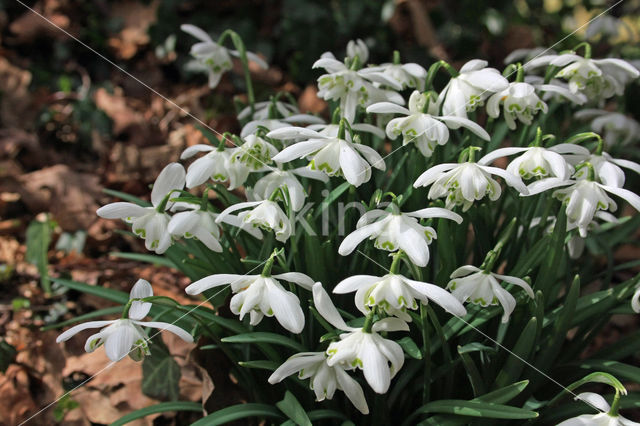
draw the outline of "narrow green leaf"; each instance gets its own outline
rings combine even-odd
[[[493,391],[486,394],[482,395],[477,398],[473,399],[473,401],[487,402],[492,403],[500,404],[507,403],[518,395],[526,388],[529,383],[529,380],[524,380]]]
[[[200,403],[184,401],[174,401],[170,402],[164,402],[140,409],[132,412],[122,417],[118,420],[110,424],[110,426],[121,426],[138,419],[140,419],[152,414],[176,411],[185,411],[202,412],[202,406]]]
[[[571,364],[576,365],[583,369],[590,371],[596,370],[608,373],[618,378],[625,379],[636,383],[640,383],[640,367],[630,365],[616,361],[595,359],[591,359]]]
[[[314,214],[314,219],[317,219],[322,213],[324,211],[335,201],[346,191],[352,186],[349,182],[345,182],[340,185],[331,191],[327,197],[322,201],[321,208],[316,210]]]
[[[121,291],[102,287],[65,279],[56,278],[52,278],[53,281],[68,288],[84,293],[89,294],[120,304],[126,304],[129,298],[128,294]]]
[[[192,426],[213,426],[222,425],[236,420],[245,419],[251,417],[284,419],[284,417],[280,411],[271,405],[256,403],[247,403],[245,404],[239,404],[219,410],[193,423]]]
[[[48,272],[48,249],[51,242],[52,224],[48,218],[43,222],[35,220],[30,223],[26,232],[26,261],[36,266],[40,277],[41,285],[45,292],[51,293],[51,281]]]
[[[498,404],[483,402],[460,400],[440,400],[425,404],[417,410],[417,413],[438,413],[455,414],[461,416],[480,417],[484,418],[503,419],[530,419],[538,417],[538,413],[521,408]]]
[[[305,410],[299,402],[295,397],[290,391],[286,391],[284,399],[276,403],[276,405],[281,411],[287,415],[289,419],[293,421],[296,425],[303,426],[311,426],[312,424]]]
[[[483,379],[478,369],[469,354],[461,351],[461,347],[458,345],[458,352],[461,359],[466,372],[473,390],[474,396],[480,395],[486,392]]]
[[[268,360],[255,360],[253,361],[240,361],[238,364],[241,366],[246,368],[261,369],[272,371],[275,371],[280,365],[276,362]]]
[[[537,319],[533,316],[525,327],[517,341],[511,353],[507,359],[502,369],[498,374],[495,383],[496,387],[504,387],[517,380],[520,376],[525,366],[524,360],[528,359],[530,354],[534,347],[537,327]]]
[[[102,190],[104,193],[123,200],[129,202],[136,204],[143,207],[150,207],[151,203],[134,196],[126,193],[105,188]]]
[[[136,253],[112,252],[109,255],[119,258],[139,261],[152,264],[158,266],[165,266],[178,269],[174,262],[164,257],[152,254]]]
[[[123,310],[123,306],[116,306],[112,307],[101,309],[84,314],[58,323],[45,326],[41,328],[41,331],[47,331],[53,329],[57,329],[73,324],[85,321],[96,317],[112,315],[117,314],[121,314]]]
[[[416,343],[408,336],[406,336],[396,341],[402,348],[406,354],[410,356],[415,359],[422,359],[422,354]]]
[[[301,344],[289,338],[279,334],[267,332],[251,332],[223,338],[221,342],[230,343],[267,343],[280,345],[302,352],[306,350]]]

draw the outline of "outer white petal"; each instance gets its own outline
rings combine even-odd
[[[467,62],[461,67],[460,72],[461,73],[479,70],[484,68],[487,67],[488,63],[487,61],[479,59],[473,59]]]
[[[293,139],[302,137],[322,139],[326,137],[313,130],[307,128],[291,126],[291,127],[280,128],[269,132],[266,136],[270,138],[276,139],[283,140]]]
[[[580,400],[585,401],[585,402],[603,412],[607,412],[610,410],[610,406],[606,400],[600,395],[592,392],[583,392],[579,394],[573,399]]]
[[[366,344],[360,352],[364,375],[367,382],[376,393],[383,394],[387,391],[390,385],[390,372],[387,359],[383,356],[374,344],[370,343],[371,344]]]
[[[640,198],[638,195],[631,191],[621,188],[611,187],[613,186],[598,185],[603,189],[626,200],[629,204],[637,210],[640,211]]]
[[[181,236],[190,231],[198,224],[199,220],[198,214],[191,211],[184,211],[186,212],[181,212],[174,215],[169,222],[167,229],[171,234]]]
[[[96,213],[101,217],[107,219],[123,219],[129,217],[139,217],[149,213],[148,209],[129,202],[114,202],[106,205],[98,209]]]
[[[419,176],[416,180],[413,185],[415,187],[423,186],[427,186],[431,184],[438,178],[440,174],[449,170],[459,167],[459,163],[445,163],[434,166],[427,170]]]
[[[545,150],[542,154],[544,158],[549,164],[551,168],[552,173],[557,177],[563,179],[569,178],[569,170],[567,162],[561,155],[553,151]]]
[[[226,217],[232,213],[232,212],[247,208],[250,208],[259,205],[264,201],[260,200],[261,201],[255,201],[241,202],[230,206],[218,215],[216,219],[216,223],[220,223],[224,221]]]
[[[579,416],[568,419],[562,422],[557,424],[556,426],[611,426],[607,419],[606,422],[607,423],[601,422],[594,418],[598,415],[590,414],[584,414]]]
[[[293,333],[298,334],[303,330],[305,322],[305,317],[300,306],[299,299],[292,293],[274,285],[271,279],[267,278],[265,279],[268,289],[267,296],[275,317],[284,328]]]
[[[67,330],[58,336],[56,340],[57,343],[60,343],[69,339],[81,331],[92,328],[99,328],[107,326],[113,324],[118,320],[110,320],[108,321],[92,321],[80,324],[77,325]]]
[[[640,174],[640,164],[636,163],[632,161],[621,159],[611,159],[610,161],[616,164],[621,167],[626,168]]]
[[[317,363],[325,359],[325,355],[324,352],[305,352],[301,353],[298,353],[292,356],[275,370],[268,379],[269,383],[272,384],[278,383],[287,377],[299,371]]]
[[[405,115],[409,115],[412,113],[406,108],[390,102],[380,102],[371,105],[365,109],[369,113],[376,113],[391,114],[396,113]]]
[[[351,402],[362,414],[367,415],[369,412],[368,406],[362,388],[358,382],[347,374],[342,368],[336,367],[334,369],[338,384],[347,397]]]
[[[466,265],[460,267],[453,271],[451,275],[450,276],[451,279],[462,277],[468,275],[472,273],[479,272],[482,270],[472,265]]]
[[[186,294],[194,295],[199,294],[208,289],[218,286],[229,284],[239,279],[245,278],[249,278],[252,276],[233,274],[216,274],[201,279],[189,285],[185,290]]]
[[[636,313],[640,313],[640,286],[635,292],[632,298],[631,303],[632,308]]]
[[[212,38],[203,30],[196,26],[191,24],[184,24],[180,26],[181,30],[191,35],[204,42],[213,42]]]
[[[405,213],[406,215],[414,217],[427,219],[430,218],[444,218],[453,220],[460,225],[463,221],[463,218],[458,214],[447,209],[443,208],[436,207],[432,207],[419,210],[412,212]]]
[[[238,216],[228,215],[221,221],[233,226],[239,228],[253,236],[255,238],[261,240],[263,237],[262,231],[258,228],[255,228],[249,224],[244,223]]]
[[[508,156],[529,150],[529,147],[509,147],[497,149],[491,152],[484,156],[476,162],[480,165],[488,165],[498,158]]]
[[[343,294],[353,292],[359,290],[360,288],[370,286],[378,282],[383,280],[383,278],[375,276],[367,275],[357,275],[345,279],[338,283],[333,290],[333,293],[339,294]]]
[[[436,285],[407,279],[403,277],[403,280],[417,292],[426,296],[430,300],[439,305],[446,311],[457,316],[464,316],[467,312],[463,305],[450,293],[444,289]]]
[[[499,285],[494,279],[489,280],[494,295],[502,306],[504,310],[504,313],[501,321],[504,323],[508,322],[510,316],[516,306],[516,301],[514,297],[506,290]]]
[[[399,318],[392,317],[388,317],[377,321],[376,321],[372,327],[372,331],[377,332],[382,332],[405,331],[409,331],[410,329],[408,324],[403,320]]]
[[[325,68],[328,72],[333,73],[345,70],[346,66],[341,62],[333,58],[329,57],[322,57],[316,61],[312,66],[312,68]]]
[[[204,144],[196,144],[185,149],[182,154],[181,153],[180,159],[184,160],[189,158],[200,152],[210,152],[214,150],[216,148],[212,146]]]
[[[131,350],[136,337],[136,329],[129,325],[121,325],[113,332],[106,337],[105,346],[105,353],[110,360],[115,362],[120,360],[126,356]]]
[[[170,192],[177,189],[181,189],[184,187],[186,174],[184,167],[178,163],[170,163],[159,174],[153,186],[151,194],[151,201],[154,206],[158,206],[165,196]]]
[[[145,327],[149,327],[158,329],[164,331],[168,331],[176,335],[186,342],[193,343],[193,336],[189,333],[183,329],[173,324],[162,322],[156,322],[152,321],[148,322],[136,321],[132,321],[136,324]]]
[[[325,183],[329,181],[329,177],[324,173],[316,170],[312,170],[307,167],[301,167],[289,171],[299,176],[317,180],[319,180]]]
[[[529,296],[529,297],[534,298],[534,293],[531,287],[523,279],[516,277],[492,273],[492,275],[498,279],[518,286],[524,289]]]
[[[292,282],[299,285],[305,289],[311,291],[315,282],[308,276],[304,274],[297,272],[282,273],[284,274],[273,275],[273,278],[280,280],[284,280],[290,282]]]
[[[430,254],[428,245],[423,233],[416,232],[416,230],[412,228],[405,228],[400,231],[398,238],[399,247],[407,254],[411,261],[411,262],[420,267],[425,267],[428,263]]]
[[[268,64],[266,61],[256,54],[252,52],[246,51],[247,58],[252,61],[259,65],[262,69],[266,69],[265,70],[269,68]]]
[[[340,150],[339,161],[341,169],[346,180],[351,184],[355,186],[360,186],[366,179],[366,175],[365,173],[369,166],[363,164],[364,162],[351,145],[344,141],[340,141]]]
[[[553,177],[549,177],[534,182],[528,185],[528,196],[535,195],[548,190],[562,186],[566,186],[575,183],[575,181],[568,180],[564,180],[560,178]]]
[[[326,140],[320,139],[315,139],[313,140],[299,142],[287,147],[271,159],[274,161],[284,163],[291,161],[295,159],[302,158],[319,150],[327,144]]]
[[[140,278],[131,289],[129,299],[140,299],[153,296],[153,291],[149,282]],[[129,314],[129,318],[137,320],[144,318],[148,313],[151,308],[152,304],[149,302],[133,301],[130,307]]]
[[[490,136],[481,126],[474,122],[468,119],[460,117],[454,116],[440,116],[435,118],[444,122],[447,124],[453,123],[455,125],[451,128],[458,128],[461,126],[466,128],[476,135],[485,140],[488,141],[490,140]]]
[[[380,128],[376,126],[370,124],[364,123],[358,123],[356,124],[352,124],[351,127],[353,130],[370,133],[380,138],[384,138],[385,136],[385,131]]]
[[[321,316],[337,329],[348,331],[354,331],[359,329],[348,326],[340,315],[337,309],[331,300],[330,297],[324,289],[321,283],[318,282],[313,285],[313,296],[314,304]]]
[[[379,154],[379,153],[372,148],[363,144],[353,144],[352,146],[358,151],[359,151],[362,155],[371,165],[373,167],[383,171],[386,170],[386,165],[383,159]]]
[[[504,179],[508,185],[515,188],[520,194],[527,195],[529,191],[525,184],[523,182],[521,178],[510,173],[503,169],[496,167],[486,166],[482,166],[484,170],[492,174],[498,175]]]
[[[384,223],[378,222],[363,226],[357,229],[351,233],[343,240],[338,249],[338,253],[343,256],[349,255],[361,242],[375,234],[379,233],[384,226]]]

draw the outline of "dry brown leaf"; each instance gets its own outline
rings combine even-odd
[[[149,43],[148,29],[156,20],[159,1],[155,0],[147,4],[143,2],[127,0],[127,1],[110,2],[111,18],[116,18],[123,21],[123,27],[118,35],[109,38],[108,42],[109,46],[113,49],[118,57],[122,59],[130,59],[138,52],[139,48]]]

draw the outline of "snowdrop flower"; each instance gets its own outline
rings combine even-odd
[[[607,402],[601,395],[590,392],[585,392],[577,395],[575,398],[586,402],[591,406],[601,411],[597,414],[585,414],[563,421],[556,426],[636,426],[640,426],[640,423],[629,420],[617,414],[612,414],[610,405]]]
[[[215,252],[222,252],[222,247],[219,242],[220,236],[220,227],[215,221],[218,215],[204,210],[198,204],[185,204],[180,206],[186,208],[187,210],[175,214],[170,220],[167,228],[170,234],[176,237],[190,238],[194,238],[200,241],[211,250]]]
[[[560,144],[547,149],[539,146],[501,148],[491,152],[478,161],[479,164],[486,165],[491,164],[495,159],[520,153],[522,154],[510,162],[506,170],[510,173],[523,179],[555,177],[565,180],[569,178],[574,171],[573,166],[564,158],[562,154],[582,157],[589,154],[588,150],[581,146],[573,144]]]
[[[77,325],[64,332],[56,338],[57,343],[66,341],[81,331],[88,329],[105,327],[99,332],[89,337],[85,344],[85,351],[90,353],[104,344],[106,354],[111,361],[116,362],[128,355],[135,361],[139,361],[150,354],[148,346],[148,336],[142,327],[149,327],[172,332],[188,343],[193,342],[193,337],[183,329],[172,324],[161,322],[145,322],[141,321],[148,313],[151,307],[151,303],[138,301],[131,301],[133,299],[140,299],[153,296],[153,291],[149,282],[139,279],[130,291],[130,305],[127,318],[107,321],[92,321]]]
[[[473,204],[474,200],[481,200],[487,195],[492,202],[500,197],[502,191],[499,183],[490,176],[495,175],[502,177],[508,185],[513,187],[522,194],[528,194],[527,188],[519,177],[500,168],[482,165],[481,163],[467,162],[463,163],[447,163],[434,166],[423,173],[414,183],[413,187],[427,186],[432,185],[428,195],[429,199],[446,197],[446,208],[450,209],[461,204],[463,211],[467,211]]]
[[[479,106],[483,105],[486,98],[493,93],[507,89],[509,83],[496,69],[490,68],[486,68],[488,63],[483,60],[474,59],[468,62],[461,68],[458,76],[451,79],[438,98],[438,103],[442,105],[442,111],[445,116],[455,116],[463,118],[467,118],[467,112],[472,112]]]
[[[600,210],[615,212],[617,208],[615,201],[608,196],[607,192],[619,196],[628,202],[631,206],[640,211],[640,197],[627,189],[602,184],[589,179],[571,180],[566,181],[558,178],[549,178],[530,185],[529,195],[534,195],[550,189],[564,186],[565,188],[558,189],[551,195],[566,204],[567,226],[568,230],[577,228],[583,238],[587,236],[588,227],[592,221],[596,212]]]
[[[272,384],[279,383],[285,378],[297,372],[300,379],[304,379],[311,378],[310,383],[310,388],[315,391],[316,401],[331,400],[337,389],[342,390],[354,406],[363,414],[369,414],[369,409],[362,388],[358,382],[346,373],[344,368],[339,364],[335,364],[330,367],[327,363],[327,356],[325,352],[305,352],[296,354],[291,357],[275,370],[268,380]]]
[[[207,154],[194,161],[188,168],[186,175],[186,184],[187,188],[192,188],[202,184],[210,179],[216,182],[229,182],[229,188],[230,190],[242,185],[246,180],[251,170],[244,164],[240,162],[233,162],[232,159],[237,148],[226,148],[222,147],[216,148],[210,145],[202,144],[198,144],[187,148],[180,157],[182,160],[190,158],[199,152],[207,152]]]
[[[244,165],[254,172],[260,171],[264,171],[265,167],[271,169],[268,165],[272,162],[271,158],[279,152],[274,146],[262,138],[254,134],[251,134],[245,138],[245,142],[232,152],[231,163],[239,163]]]
[[[548,65],[555,66],[561,68],[555,76],[568,81],[570,90],[574,93],[583,93],[591,101],[599,101],[617,95],[622,95],[624,91],[624,86],[632,80],[640,76],[640,72],[627,62],[623,60],[614,58],[597,59],[585,58],[573,53],[567,53],[559,55],[546,55],[534,59],[525,65],[526,70]]]
[[[373,76],[374,79],[389,79],[397,83],[392,87],[401,90],[408,88],[415,88],[421,91],[424,90],[425,79],[427,75],[427,71],[421,66],[415,63],[399,64],[386,63],[378,66],[367,67],[360,70],[360,74],[365,77]]]
[[[231,50],[224,47],[215,42],[205,31],[191,24],[183,24],[180,28],[185,32],[200,40],[200,41],[192,46],[190,53],[195,59],[198,68],[208,71],[209,81],[209,87],[213,89],[218,85],[222,75],[228,70],[232,69],[231,56],[240,57],[240,53],[235,50]],[[246,54],[248,59],[254,62],[264,69],[268,69],[268,64],[256,54],[247,51]]]
[[[507,322],[516,305],[516,300],[511,294],[500,285],[498,280],[513,284],[523,288],[529,297],[534,298],[534,293],[530,286],[522,279],[515,277],[488,272],[471,265],[466,265],[455,270],[450,277],[452,280],[448,283],[447,287],[455,298],[463,303],[467,301],[474,304],[478,304],[484,307],[491,305],[501,304],[504,311],[502,318],[503,323]]]
[[[250,325],[258,325],[265,315],[269,317],[275,316],[278,322],[287,330],[293,333],[300,333],[304,327],[305,319],[299,300],[295,294],[284,289],[279,280],[284,280],[298,285],[309,290],[313,287],[313,280],[304,274],[292,272],[270,276],[270,268],[273,263],[273,256],[267,263],[265,270],[261,275],[216,274],[201,279],[189,285],[185,290],[188,295],[197,295],[208,289],[225,285],[230,285],[233,295],[230,304],[231,311],[242,319],[249,312],[250,316]]]
[[[391,316],[396,316],[404,321],[411,322],[411,316],[405,311],[418,309],[417,300],[426,305],[431,300],[453,315],[460,316],[466,315],[466,310],[458,300],[441,287],[429,283],[411,280],[399,274],[391,273],[381,277],[366,275],[358,275],[350,277],[342,281],[334,288],[333,293],[340,294],[355,292],[355,305],[365,316],[376,306]]]
[[[373,81],[397,88],[398,84],[393,80],[383,75],[371,74],[365,77],[357,71],[349,68],[343,63],[336,59],[329,53],[324,55],[314,63],[313,68],[324,68],[328,73],[318,77],[318,96],[326,100],[337,100],[340,104],[340,109],[344,117],[350,122],[354,121],[356,110],[358,105],[365,108],[373,102],[386,100],[394,103],[403,104],[404,100],[396,91],[384,90],[374,86]]]
[[[585,109],[575,113],[574,117],[578,119],[592,120],[591,125],[592,131],[602,135],[606,147],[610,148],[614,146],[625,145],[640,138],[640,124],[635,120],[620,113],[596,109]]]
[[[262,200],[258,201],[251,201],[238,203],[229,207],[219,214],[215,221],[218,223],[224,222],[234,226],[244,228],[247,224],[256,229],[258,238],[262,239],[262,234],[259,229],[270,231],[271,229],[275,234],[276,241],[285,242],[292,235],[292,224],[287,216],[276,202],[269,200]],[[231,215],[231,213],[239,210],[252,208],[252,209],[241,212],[236,216]],[[252,235],[256,236],[256,232]]]
[[[282,118],[277,119],[269,118],[249,121],[242,129],[240,135],[242,138],[246,138],[258,131],[260,127],[264,127],[270,131],[285,127],[290,127],[292,123],[309,124],[324,124],[324,120],[321,118],[313,115],[305,114],[297,114]]]
[[[640,285],[636,290],[632,298],[631,303],[632,308],[636,313],[640,313]]]
[[[365,64],[368,60],[369,56],[369,50],[365,42],[360,39],[355,40],[351,40],[347,43],[346,52],[348,59],[353,60],[357,57],[361,64]]]
[[[486,109],[489,116],[496,118],[500,115],[500,106],[502,105],[504,110],[503,115],[508,127],[512,130],[516,130],[516,119],[525,124],[530,125],[535,115],[540,111],[546,114],[548,110],[547,104],[539,98],[535,91],[535,87],[527,83],[521,82],[514,82],[509,84],[509,87],[493,95],[488,99]]]
[[[304,205],[306,194],[305,190],[295,175],[325,182],[328,182],[328,177],[322,172],[310,169],[306,167],[296,168],[297,169],[287,170],[276,169],[258,180],[252,189],[251,194],[254,199],[268,199],[280,188],[287,188],[293,211],[300,211]],[[278,191],[274,199],[284,201],[282,192]]]
[[[461,126],[466,128],[484,140],[490,140],[489,134],[473,121],[453,115],[438,116],[436,103],[429,104],[432,114],[424,112],[425,107],[429,101],[428,96],[415,90],[409,98],[409,109],[387,102],[376,103],[367,108],[367,112],[374,113],[398,113],[406,116],[393,119],[386,125],[386,134],[391,139],[395,139],[402,134],[404,146],[413,141],[424,156],[430,157],[437,145],[444,145],[449,139],[449,128],[456,129]]]
[[[345,238],[338,249],[339,254],[345,256],[349,254],[363,241],[367,238],[375,240],[374,244],[376,248],[393,252],[402,249],[416,266],[425,267],[429,260],[429,244],[438,236],[433,228],[421,225],[417,220],[432,218],[445,218],[453,220],[460,224],[463,220],[461,216],[446,209],[440,208],[427,208],[412,212],[402,213],[393,205],[395,211],[391,212],[377,209],[369,211],[362,216],[357,223],[357,229]]]
[[[279,113],[284,118],[294,115],[299,114],[298,107],[290,103],[274,100],[258,102],[254,103],[254,112],[251,116],[251,107],[250,105],[242,109],[239,113],[237,117],[238,120],[243,120],[250,117],[253,120],[264,120],[269,119],[273,109]]]
[[[591,164],[595,173],[595,178],[605,185],[621,188],[625,182],[625,174],[621,167],[635,171],[636,173],[640,173],[640,164],[628,160],[612,158],[608,153],[602,151],[601,155],[595,154],[590,154],[583,159]],[[588,167],[582,167],[574,176],[575,179],[586,179],[588,172]]]
[[[504,64],[508,64],[515,63],[518,61],[527,62],[532,59],[536,58],[544,54],[556,54],[555,51],[548,48],[540,47],[534,48],[522,48],[516,49],[509,54],[504,60]]]
[[[164,253],[169,247],[172,241],[171,236],[167,228],[171,217],[165,212],[174,204],[169,200],[169,195],[176,190],[182,190],[185,184],[185,171],[182,165],[175,163],[170,163],[160,173],[153,186],[151,194],[152,207],[144,207],[128,202],[117,202],[108,204],[98,209],[97,213],[100,217],[108,219],[122,219],[132,224],[132,231],[145,240],[145,246],[148,250],[152,250],[159,254]]]
[[[343,175],[348,182],[355,186],[359,186],[371,178],[371,166],[384,171],[386,167],[382,157],[373,149],[363,144],[352,142],[349,134],[345,132],[336,136],[328,136],[307,128],[291,127],[276,130],[269,133],[268,137],[278,139],[289,139],[303,136],[309,139],[294,144],[284,149],[277,155],[273,157],[274,161],[284,163],[300,158],[310,158],[309,169],[322,171],[329,176]]]
[[[340,130],[340,124],[311,124],[307,128],[315,131],[327,137],[338,137]],[[384,140],[385,135],[384,131],[378,127],[374,125],[366,123],[356,123],[350,125],[351,130],[362,133],[368,133],[377,137]],[[280,139],[283,140],[288,140],[286,139]]]
[[[587,97],[581,93],[575,93],[571,91],[567,83],[558,79],[552,79],[547,83],[544,82],[544,78],[540,76],[529,75],[524,78],[526,83],[533,85],[538,92],[542,93],[542,97],[543,101],[554,100],[558,102],[563,102],[568,101],[577,105],[582,105],[588,101]]]
[[[357,369],[363,370],[366,381],[376,393],[383,394],[387,392],[391,380],[404,364],[404,354],[400,345],[393,341],[382,337],[378,332],[385,331],[409,331],[408,325],[403,321],[397,318],[386,318],[378,321],[369,328],[356,328],[348,326],[343,319],[320,283],[315,283],[313,287],[313,295],[314,305],[323,318],[336,328],[347,332],[340,335],[340,341],[331,343],[326,352],[328,357],[326,362],[329,367],[338,366],[348,370]]]

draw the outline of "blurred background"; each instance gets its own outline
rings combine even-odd
[[[114,198],[103,192],[103,187],[144,197],[161,168],[178,157],[184,147],[203,142],[203,136],[187,116],[15,0],[0,0],[0,396],[0,425],[15,425],[109,363],[102,351],[87,355],[80,346],[54,344],[58,332],[46,326],[105,306],[105,301],[56,288],[45,294],[51,275],[127,291],[139,276],[152,282],[157,293],[183,300],[187,280],[171,268],[108,256],[115,251],[145,252],[141,241],[119,232],[121,224],[96,217],[95,209]],[[327,50],[342,58],[347,41],[360,38],[370,47],[370,63],[391,62],[393,51],[399,50],[403,62],[417,62],[426,67],[442,58],[457,67],[472,58],[487,59],[492,66],[502,69],[504,58],[514,49],[553,46],[557,52],[587,40],[593,43],[594,57],[615,56],[640,63],[640,0],[620,1],[599,20],[597,28],[585,24],[617,1],[533,0],[486,1],[482,0],[253,0],[184,1],[176,0],[38,0],[24,3],[219,131],[239,132],[234,101],[243,102],[245,89],[239,62],[213,92],[207,85],[206,75],[189,73],[185,68],[194,39],[178,29],[184,22],[197,25],[216,37],[229,27],[241,35],[248,50],[258,53],[272,66],[267,70],[252,69],[257,100],[265,100],[278,90],[293,94],[303,112],[327,114],[327,105],[316,97],[316,78],[322,73],[310,67]],[[141,388],[141,367],[128,359],[116,370],[101,375],[46,411],[34,424],[107,424],[130,411],[173,396]],[[220,407],[233,400],[233,378],[225,377],[223,365],[217,365],[218,376],[210,377],[191,353],[192,346],[167,338],[168,351],[181,360],[180,399],[197,401],[212,394]],[[629,85],[626,108],[637,120],[640,116],[639,83]],[[629,319],[615,323],[600,345],[616,339],[636,323]],[[184,424],[188,418],[165,415],[147,418],[146,424]],[[615,256],[621,261],[638,258],[638,251],[631,247]]]

